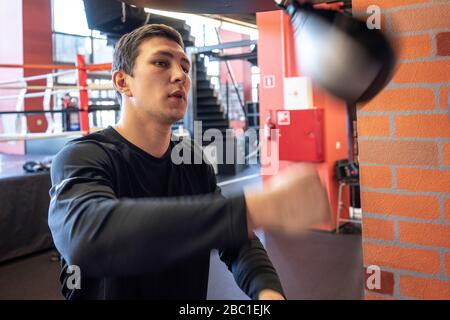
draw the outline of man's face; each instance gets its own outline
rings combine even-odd
[[[132,94],[132,99],[139,112],[144,112],[164,124],[171,124],[182,118],[186,112],[187,104],[187,96],[191,82],[189,75],[190,63],[182,48],[174,41],[160,37],[156,37],[143,41],[139,47],[139,53],[136,59],[133,72],[133,76],[128,77],[130,89]]]

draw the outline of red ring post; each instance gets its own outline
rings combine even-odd
[[[89,106],[88,105],[89,101],[87,89],[86,90],[87,84],[87,68],[84,55],[77,54],[77,62],[78,84],[79,88],[80,86],[79,92],[80,124],[80,130],[83,131],[89,132],[89,121],[88,110]]]

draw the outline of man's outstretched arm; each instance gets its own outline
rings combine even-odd
[[[68,264],[78,265],[86,276],[128,276],[160,271],[188,257],[219,247],[237,246],[246,241],[248,236],[245,224],[246,214],[242,209],[245,201],[243,196],[223,200],[212,194],[200,196],[169,198],[118,199],[114,191],[113,161],[103,149],[102,145],[91,142],[82,142],[65,147],[53,161],[51,172],[53,185],[50,191],[49,225],[56,247]]]
[[[100,144],[92,140],[72,144],[62,150],[52,162],[52,187],[50,191],[49,224],[56,247],[68,263],[78,265],[87,276],[127,276],[159,271],[188,257],[215,248],[239,248],[248,241],[253,228],[262,228],[290,234],[298,234],[314,223],[318,223],[329,217],[329,207],[326,191],[315,171],[303,165],[293,166],[275,178],[264,192],[247,192],[243,195],[228,199],[212,194],[173,198],[118,199],[114,192],[114,162]]]

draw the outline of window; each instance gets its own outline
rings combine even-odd
[[[251,73],[252,93],[252,102],[259,102],[259,91],[258,93],[260,82],[260,71],[259,67],[255,66],[252,66],[251,69]]]
[[[91,39],[88,37],[76,35],[64,34],[53,32],[53,61],[58,64],[65,63],[72,64],[76,62],[76,54],[82,54],[88,58],[86,62],[90,62],[92,54]]]
[[[53,22],[53,31],[62,33],[85,36],[91,36],[91,31],[88,27],[87,21],[85,15],[84,4],[82,0],[52,0]]]
[[[80,53],[85,55],[87,63],[96,63],[111,62],[112,56],[113,48],[106,45],[106,37],[99,32],[88,28],[84,7],[83,0],[52,0],[52,6],[53,28],[53,59],[55,63],[74,63],[76,60],[76,54]]]
[[[107,45],[107,37],[95,30],[90,30],[87,23],[83,0],[52,0],[53,52],[53,62],[56,64],[75,64],[77,54],[83,54],[88,64],[108,63],[112,61],[113,51],[113,47]],[[117,104],[114,90],[103,90],[101,91],[89,91],[89,105],[110,107]],[[90,113],[90,128],[98,127],[102,128],[115,123],[118,113],[107,109]],[[89,75],[88,84],[93,83],[103,84],[104,83],[110,83],[110,72],[96,72]],[[54,103],[55,109],[63,109],[62,103],[64,95],[68,94],[71,98],[78,99],[79,94],[77,90],[73,90],[70,92],[58,92],[54,97]],[[56,80],[56,84],[77,85],[77,77],[75,73],[70,73],[69,75],[59,76]],[[57,114],[54,117],[56,123],[62,122],[62,116]]]

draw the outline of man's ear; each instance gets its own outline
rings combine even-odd
[[[113,73],[112,78],[113,84],[117,91],[121,92],[120,93],[126,95],[124,96],[132,97],[132,94],[131,89],[129,85],[129,77],[131,77],[124,72],[120,70],[118,70]]]

